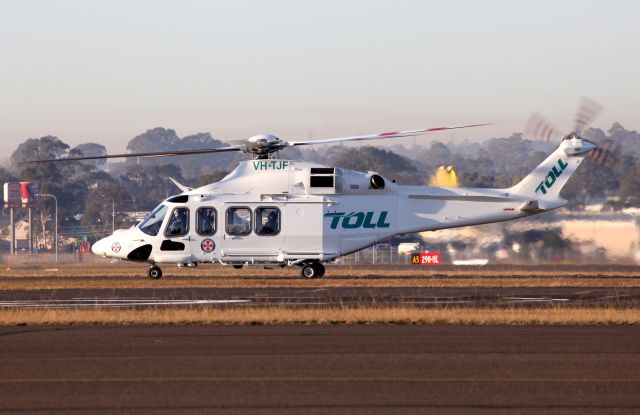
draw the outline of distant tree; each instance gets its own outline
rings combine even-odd
[[[179,191],[169,179],[171,177],[182,183],[186,184],[178,166],[171,164],[156,166],[134,165],[128,166],[125,173],[118,180],[118,185],[131,199],[131,210],[151,210],[163,200],[173,194],[179,193]]]
[[[127,150],[133,153],[176,150],[180,140],[175,131],[171,129],[166,129],[161,127],[157,127],[146,131],[146,132],[131,139],[127,145]]]
[[[633,155],[636,159],[640,158],[640,132],[627,130],[620,124],[616,122],[612,126],[608,131],[608,135],[605,140],[599,141],[598,144],[602,144],[606,140],[611,140],[611,146],[616,152],[620,151],[624,155]],[[609,146],[604,146],[602,147],[606,148]]]
[[[108,231],[112,222],[112,207],[117,206],[119,210],[126,210],[126,206],[131,206],[131,197],[120,187],[114,183],[100,183],[89,191],[86,201],[82,223],[85,225],[93,226],[98,231]]]
[[[588,139],[589,140],[597,143],[601,142],[607,138],[605,133],[602,129],[596,128],[589,128],[584,131],[582,135],[583,137]]]
[[[18,164],[22,161],[44,159],[55,159],[65,155],[70,146],[53,136],[46,136],[39,138],[32,138],[27,140],[18,146],[11,156],[12,168],[17,174],[18,181],[25,181],[38,182],[46,188],[46,183],[61,183],[64,177],[55,163],[38,163]]]
[[[521,165],[515,165],[511,164],[509,168],[505,169],[505,174],[503,175],[496,174],[496,182],[498,183],[498,187],[504,188],[508,188],[518,183],[538,166],[548,157],[548,153],[540,151],[531,151],[526,161]]]
[[[7,182],[12,182],[17,181],[17,178],[11,174],[8,170],[3,167],[0,167],[0,184],[3,184]]]
[[[391,179],[396,179],[398,183],[409,184],[419,184],[428,175],[427,172],[420,172],[411,160],[396,154],[392,152],[375,147],[367,146],[356,148],[350,148],[337,156],[333,162],[338,167],[359,171],[375,171]]]
[[[636,164],[628,173],[622,180],[620,187],[619,194],[622,199],[627,202],[636,206],[640,205],[640,164]]]
[[[55,136],[46,136],[39,138],[32,138],[27,140],[18,146],[18,148],[12,153],[11,158],[12,165],[16,168],[18,162],[22,161],[40,159],[50,159],[59,158],[66,154],[69,148],[69,146]]]
[[[180,139],[174,130],[158,127],[147,131],[133,138],[126,147],[132,153],[210,149],[222,147],[227,144],[213,138],[210,133],[197,133]],[[176,156],[169,159],[159,158],[132,158],[127,160],[127,165],[139,164],[144,165],[161,165],[170,163],[180,167],[182,176],[190,178],[197,179],[204,173],[229,168],[236,160],[237,153],[220,153],[218,154],[207,154],[180,156]]]
[[[569,180],[567,184],[561,191],[561,196],[569,201],[569,207],[575,209],[583,209],[588,204],[595,201],[603,201],[607,196],[615,194],[620,186],[620,179],[610,167],[597,164],[588,157],[582,162],[579,174],[574,174]]]
[[[85,143],[76,146],[69,150],[68,156],[71,157],[94,156],[103,156],[108,154],[104,145],[93,143]],[[87,165],[97,168],[106,165],[106,159],[98,159],[96,160],[91,160],[83,161],[80,163]]]
[[[302,152],[299,147],[289,147],[279,151],[279,156],[281,159],[296,160],[300,160],[304,158],[304,156]]]
[[[531,171],[524,171],[523,166],[528,166],[533,151],[531,141],[523,139],[522,134],[512,134],[509,138],[494,138],[484,143],[484,147],[486,151],[485,155],[493,164],[493,172],[497,175],[514,175],[514,173],[527,174]]]
[[[76,181],[82,184],[88,188],[95,187],[101,182],[106,183],[112,183],[116,181],[110,174],[104,171],[91,171],[80,177]]]
[[[214,172],[206,174],[200,177],[199,186],[203,186],[220,181],[223,178],[229,173],[225,171],[214,171]]]
[[[38,182],[45,186],[48,183],[61,183],[64,178],[60,172],[56,163],[48,163],[21,164],[17,176],[20,181]]]
[[[432,142],[427,151],[421,153],[418,159],[420,162],[428,166],[430,170],[434,170],[438,167],[442,165],[450,165],[453,156],[450,149],[445,144],[436,141]]]
[[[482,188],[489,187],[497,187],[495,175],[493,174],[494,164],[488,157],[479,157],[474,159],[468,158],[464,158],[455,154],[450,160],[450,164],[456,169],[461,186],[466,187],[478,187]]]
[[[217,171],[217,170],[229,168],[235,162],[236,153],[221,153],[217,154],[207,154],[176,157],[172,162],[180,166],[182,174],[186,178],[198,179],[204,173]],[[187,136],[178,142],[176,150],[193,150],[217,148],[227,145],[219,140],[214,140],[210,133],[199,133],[193,135]]]
[[[78,225],[76,217],[85,210],[85,206],[90,189],[85,182],[79,181],[66,181],[55,186],[49,186],[48,191],[53,194],[58,198],[59,210],[60,226]]]
[[[496,187],[495,182],[495,177],[488,175],[483,175],[477,172],[462,171],[458,173],[458,176],[461,186],[465,187],[480,188],[491,188]]]

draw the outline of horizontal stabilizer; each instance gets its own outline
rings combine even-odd
[[[528,200],[528,201],[521,205],[518,209],[521,211],[527,212],[531,212],[541,210],[540,208],[537,200]]]

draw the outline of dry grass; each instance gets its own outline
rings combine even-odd
[[[539,309],[515,308],[447,308],[427,309],[408,306],[382,307],[351,307],[341,306],[335,307],[298,309],[283,307],[242,308],[204,308],[120,309],[57,309],[53,310],[23,309],[10,309],[0,313],[0,325],[5,326],[26,325],[107,324],[192,324],[237,325],[263,324],[267,325],[308,324],[423,324],[478,325],[593,325],[597,324],[614,325],[640,324],[640,309],[622,309],[610,307],[596,308],[549,308]]]

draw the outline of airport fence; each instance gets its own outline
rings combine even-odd
[[[18,265],[41,264],[55,264],[55,254],[51,253],[25,254],[22,253],[17,255],[4,254],[0,256],[0,264],[5,266]],[[57,263],[62,264],[83,264],[104,263],[105,259],[89,253],[79,254],[81,253],[59,253]]]
[[[362,251],[339,258],[335,262],[335,264],[353,265],[358,264],[377,264],[375,263],[409,264],[410,260],[410,255],[397,253],[397,248],[369,248]],[[55,253],[43,253],[33,254],[21,253],[17,255],[11,255],[7,253],[0,255],[0,264],[7,266],[14,265],[45,264],[55,264]],[[58,258],[58,263],[63,264],[84,264],[105,263],[105,259],[89,253],[59,253]],[[123,261],[117,261],[117,263],[127,264]]]
[[[371,247],[352,254],[341,257],[336,260],[336,263],[349,264],[374,264],[378,263],[397,264],[409,264],[411,259],[411,255],[405,253],[399,254],[397,251],[397,247]]]

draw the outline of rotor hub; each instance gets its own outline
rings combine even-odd
[[[251,137],[247,140],[247,142],[252,143],[257,143],[262,145],[263,144],[280,142],[281,141],[277,136],[270,134],[259,134]]]
[[[286,143],[281,140],[276,136],[271,134],[259,134],[254,136],[253,136],[246,140],[245,148],[245,152],[249,152],[253,153],[255,158],[264,159],[269,158],[271,154],[275,153],[285,147]]]

